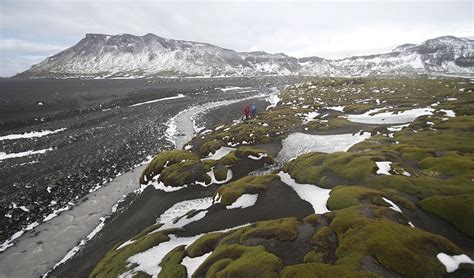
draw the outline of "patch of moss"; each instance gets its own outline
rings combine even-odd
[[[436,254],[442,252],[451,254],[461,252],[456,246],[445,238],[430,233],[393,222],[384,217],[376,218],[367,218],[367,214],[378,214],[390,209],[371,206],[354,206],[336,211],[336,216],[330,224],[331,229],[336,232],[340,243],[336,251],[337,260],[336,264],[343,265],[357,270],[365,255],[368,254],[375,258],[383,266],[407,277],[435,277],[445,273],[444,267],[436,258]]]
[[[199,150],[200,153],[202,157],[205,157],[213,153],[219,149],[223,146],[224,146],[224,142],[221,140],[209,140],[202,144]]]
[[[313,152],[315,153],[310,153],[304,154],[295,159],[288,162],[284,165],[283,170],[288,173],[299,183],[304,183],[317,184],[320,178],[320,175],[324,168],[323,164],[324,160],[327,156],[327,154]]]
[[[263,246],[255,246],[249,247],[236,244],[231,245],[226,245],[218,246],[214,251],[199,267],[193,275],[195,277],[260,277],[278,277],[283,266],[281,260],[273,254],[267,252]]]
[[[145,184],[149,181],[156,175],[160,174],[165,167],[168,167],[174,164],[182,162],[184,160],[190,160],[195,161],[200,159],[196,155],[191,152],[183,150],[172,150],[170,151],[164,151],[157,155],[153,159],[147,166],[142,173],[140,180],[140,184]]]
[[[314,227],[315,227],[320,223],[322,216],[319,214],[311,214],[307,216],[302,220],[306,223],[310,224]]]
[[[374,204],[374,202],[379,203],[381,198],[383,197],[383,193],[380,191],[359,186],[338,186],[332,189],[330,193],[330,198],[328,199],[327,206],[330,210],[336,210],[352,206],[359,205],[364,200],[367,202]]]
[[[280,241],[291,241],[297,238],[297,231],[296,227],[300,222],[296,218],[292,217],[290,218],[285,218],[258,222],[249,226],[245,228],[241,236],[240,237],[240,241],[244,241],[250,238],[262,238],[267,239],[274,238]]]
[[[303,263],[322,263],[323,261],[324,254],[316,252],[317,251],[309,251],[305,256],[303,261],[305,262]]]
[[[189,160],[174,164],[162,170],[159,179],[161,181],[167,186],[179,186],[191,184],[197,181],[206,183],[210,183],[211,179],[207,173],[210,170],[203,166],[205,165],[199,161],[193,160]]]
[[[274,179],[279,177],[275,175],[266,175],[264,176],[247,176],[220,187],[219,188],[216,193],[219,195],[220,201],[223,205],[229,205],[239,198],[242,194],[247,193],[254,193],[260,190],[266,190],[267,185]]]
[[[227,179],[228,173],[228,168],[225,167],[221,165],[219,165],[213,169],[214,175],[217,181],[223,181]]]
[[[367,272],[363,272],[359,271],[339,265],[333,265],[318,263],[307,263],[303,264],[299,264],[285,267],[282,272],[280,277],[285,278],[305,278],[309,277],[320,278],[332,278],[347,277],[364,278],[381,277],[373,273]]]
[[[419,166],[425,169],[428,169],[432,171],[436,171],[440,175],[451,176],[462,175],[466,173],[474,173],[474,156],[468,155],[461,155],[454,153],[448,153],[450,154],[442,157],[429,157],[425,158],[418,163]]]
[[[375,164],[372,156],[357,155],[350,153],[336,153],[329,156],[325,162],[328,166],[330,168],[344,178],[352,180],[356,180],[363,179],[367,177],[371,174],[375,172]]]
[[[310,243],[318,249],[326,249],[328,246],[329,239],[327,238],[334,232],[328,226],[324,226],[316,231],[312,237],[310,241]]]
[[[474,195],[440,196],[429,197],[422,200],[418,203],[423,209],[439,216],[454,225],[458,230],[471,237],[474,237]]]
[[[352,182],[364,180],[375,172],[375,164],[373,161],[374,157],[369,155],[363,155],[344,152],[337,152],[329,154],[314,152],[302,155],[284,165],[283,171],[287,172],[299,183],[305,183],[314,184],[326,188],[332,188],[334,184],[328,182],[328,172],[342,179],[349,180]]]
[[[213,251],[219,242],[226,234],[221,232],[217,232],[213,233],[209,233],[201,237],[186,248],[186,252],[188,256],[192,258],[197,257],[199,257],[211,251]]]
[[[158,278],[187,278],[187,271],[185,266],[181,265],[182,260],[185,255],[184,244],[175,248],[167,254],[165,256],[162,260],[160,264],[159,264],[162,268],[159,274],[158,273]]]

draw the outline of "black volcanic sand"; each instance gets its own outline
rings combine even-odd
[[[215,204],[209,208],[205,218],[187,225],[186,224],[184,232],[178,232],[177,236],[193,236],[199,234],[238,226],[259,221],[275,219],[287,217],[296,217],[301,219],[310,214],[314,213],[312,206],[307,202],[301,199],[295,191],[278,179],[274,179],[268,186],[267,190],[254,192],[260,194],[254,206],[242,209],[226,209],[224,205],[220,204]]]
[[[0,140],[0,152],[14,153],[30,150],[54,149],[43,154],[4,160],[0,162],[0,241],[4,241],[21,228],[37,220],[41,220],[53,210],[66,206],[68,202],[77,200],[88,194],[90,189],[105,183],[120,173],[126,172],[138,163],[166,148],[175,147],[165,139],[166,121],[187,107],[213,101],[246,97],[254,95],[258,92],[269,92],[272,86],[282,87],[286,84],[302,81],[299,77],[263,77],[259,78],[170,79],[138,80],[26,80],[10,79],[0,80],[0,136],[43,130],[54,130],[62,128],[67,130],[58,133],[32,139]],[[212,113],[206,126],[210,127],[221,121],[230,121],[241,116],[241,110],[245,103],[236,103],[227,109]],[[238,94],[231,91],[223,92],[217,89],[228,86],[251,87],[258,91]],[[183,94],[187,97],[133,107],[129,105],[176,95]],[[29,212],[13,207],[12,203],[26,207]],[[45,103],[41,106],[37,105],[38,100]],[[13,215],[9,219],[4,215]]]

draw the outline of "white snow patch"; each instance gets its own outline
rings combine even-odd
[[[186,96],[182,94],[179,94],[175,96],[162,98],[149,101],[138,103],[128,106],[130,107],[134,107],[143,105],[148,104],[164,101],[169,100],[183,98]]]
[[[331,107],[326,107],[326,109],[333,110],[341,112],[343,112],[343,111],[345,107],[346,106],[333,106]]]
[[[392,175],[390,174],[391,166],[392,162],[388,161],[379,161],[375,162],[378,168],[377,172],[375,173],[379,174],[388,175]]]
[[[0,152],[0,161],[3,160],[13,158],[23,157],[33,155],[39,154],[43,154],[49,151],[53,150],[53,148],[47,148],[49,149],[45,149],[34,151],[28,151],[17,153],[9,153],[9,154],[2,152]]]
[[[396,211],[402,213],[402,211],[395,203],[388,199],[383,197],[382,199],[387,203],[391,205],[390,209],[391,207],[391,209]]]
[[[310,112],[306,114],[304,114],[303,124],[307,124],[308,122],[313,121],[315,117],[316,117],[321,113],[316,112],[315,110],[314,112]]]
[[[5,140],[13,140],[27,138],[34,138],[46,136],[52,134],[58,133],[63,131],[67,129],[65,128],[59,128],[61,129],[51,130],[35,131],[23,133],[24,134],[13,134],[2,136],[0,136],[0,141]]]
[[[227,86],[223,88],[220,88],[220,90],[224,92],[231,91],[239,90],[244,89],[249,89],[252,87],[243,87],[231,86]]]
[[[438,260],[446,267],[446,272],[451,273],[458,269],[459,265],[463,263],[470,264],[474,264],[474,261],[466,255],[464,254],[451,256],[444,253],[438,253],[437,256]]]
[[[352,146],[370,137],[370,133],[364,132],[362,135],[358,133],[354,134],[322,135],[313,135],[302,133],[292,133],[287,138],[282,141],[282,148],[278,155],[278,160],[285,161],[305,153],[312,152],[321,152],[330,153],[340,151],[347,151]]]
[[[281,100],[278,90],[275,87],[274,90],[276,92],[268,96],[265,100],[269,102],[270,104],[271,105],[267,106],[266,110],[276,107],[277,105]]]
[[[329,198],[329,194],[331,190],[321,188],[317,186],[310,184],[300,184],[295,181],[290,175],[281,171],[277,174],[280,176],[282,182],[286,184],[292,188],[298,194],[300,198],[310,203],[313,207],[315,214],[321,214],[329,211],[326,206],[327,201]]]
[[[141,188],[144,189],[149,185],[153,185],[155,189],[160,190],[167,192],[172,192],[177,191],[183,189],[187,187],[187,185],[179,186],[167,186],[162,182],[157,180],[158,175],[155,179],[148,184],[146,185],[141,185]]]
[[[118,247],[115,249],[118,250],[135,242],[137,240],[128,240],[122,244]]]
[[[250,155],[247,157],[253,160],[260,160],[265,157],[268,157],[268,154],[266,153],[259,153],[258,156],[259,154],[258,158],[257,156]]]
[[[181,263],[183,265],[186,267],[188,275],[188,277],[192,277],[192,276],[197,269],[209,256],[213,252],[209,252],[201,256],[193,258],[191,258],[187,256],[184,257]]]
[[[12,242],[22,236],[24,232],[25,231],[21,230],[12,235],[10,238],[3,242],[0,246],[0,252],[2,252],[9,248],[10,247],[14,245]]]
[[[397,125],[393,126],[387,128],[388,131],[394,132],[402,130],[404,127],[408,127],[409,126],[409,122],[408,124]]]
[[[69,210],[71,208],[68,206],[66,206],[57,210],[54,210],[53,213],[50,214],[43,219],[43,222],[49,221],[50,220],[57,216],[60,212]]]
[[[258,194],[242,194],[235,202],[228,206],[226,206],[227,209],[244,208],[250,207],[254,205],[255,205],[256,202],[258,198]]]
[[[410,177],[412,175],[410,173],[404,170],[402,173],[402,175]]]
[[[201,211],[191,217],[185,216],[181,217],[177,222],[171,221],[167,222],[162,226],[160,228],[153,231],[150,233],[154,233],[162,230],[174,228],[181,228],[191,223],[199,220],[205,217],[206,213],[207,215],[207,210],[203,211]]]
[[[199,210],[206,209],[212,205],[213,197],[204,197],[206,198],[201,198],[189,200],[182,201],[175,204],[164,212],[161,215],[158,219],[158,222],[164,224],[170,222],[178,217],[183,215],[193,209]]]
[[[207,157],[202,159],[203,160],[218,160],[220,159],[232,151],[236,149],[235,148],[227,147],[221,147],[213,154]]]
[[[351,114],[346,116],[347,119],[353,122],[363,123],[370,124],[395,124],[412,122],[415,119],[420,116],[427,115],[432,115],[435,109],[431,108],[416,108],[414,109],[396,112],[387,112],[377,113],[384,109],[378,108],[368,111],[363,114]]]
[[[456,115],[454,111],[453,110],[449,110],[442,109],[438,110],[442,112],[448,117],[455,117]]]

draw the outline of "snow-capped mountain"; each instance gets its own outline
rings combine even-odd
[[[364,56],[358,56],[337,60],[330,61],[332,65],[342,70],[344,75],[361,75],[363,76],[381,74],[433,73],[474,74],[474,41],[466,38],[459,38],[451,36],[446,36],[428,40],[418,45],[410,44],[404,44],[397,47],[390,53]]]
[[[272,75],[289,75],[293,74],[327,76],[361,76],[385,74],[437,73],[474,74],[474,40],[450,36],[446,36],[428,40],[418,45],[412,44],[404,44],[397,47],[390,53],[350,57],[343,59],[333,60],[316,57],[296,58],[280,53],[272,54],[261,51],[251,52],[238,52],[205,43],[168,39],[151,34],[140,36],[125,34],[117,35],[87,34],[86,37],[70,48],[48,58],[17,76],[36,78],[48,77],[59,78],[84,77],[88,78],[124,76],[135,77],[162,76],[233,76]]]

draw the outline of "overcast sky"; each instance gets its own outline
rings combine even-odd
[[[238,1],[212,1],[102,0],[0,0],[0,68],[0,76],[10,76],[25,70],[41,60],[75,44],[88,33],[120,34],[125,33],[140,35],[151,33],[168,38],[206,42],[239,51],[263,50],[271,53],[282,52],[296,57],[317,56],[328,58],[339,58],[354,55],[370,54],[390,51],[393,47],[405,43],[418,43],[441,35],[473,36],[473,1],[446,0],[442,1],[374,1]]]

